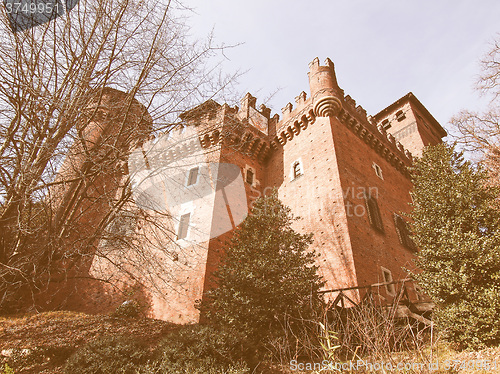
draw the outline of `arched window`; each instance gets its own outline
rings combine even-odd
[[[396,118],[398,122],[399,122],[403,121],[406,117],[405,118],[405,113],[401,110],[399,110],[396,114]]]
[[[379,178],[383,180],[383,176],[381,167],[375,163],[374,162],[372,166],[374,169],[376,174]]]

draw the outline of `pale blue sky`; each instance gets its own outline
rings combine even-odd
[[[225,65],[226,71],[249,70],[239,81],[237,88],[241,93],[250,92],[258,97],[258,104],[280,89],[267,103],[279,115],[283,107],[303,90],[309,94],[307,76],[308,64],[316,55],[322,61],[329,56],[335,64],[339,85],[372,115],[407,93],[411,90],[445,128],[452,115],[464,108],[476,109],[488,101],[478,99],[478,93],[472,89],[479,70],[479,59],[487,51],[494,36],[500,32],[500,0],[332,0],[328,1],[264,0],[245,1],[237,0],[186,0],[196,13],[189,20],[194,36],[201,36],[214,28],[217,41],[229,44],[244,43],[225,53],[229,59]]]

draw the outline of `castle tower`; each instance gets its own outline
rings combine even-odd
[[[195,301],[203,298],[204,292],[214,286],[212,275],[223,255],[224,244],[230,239],[233,231],[246,218],[253,200],[263,192],[266,160],[271,149],[265,133],[268,126],[268,115],[266,110],[256,110],[256,100],[248,93],[242,101],[241,109],[219,104],[210,100],[182,114],[180,124],[169,132],[147,142],[129,158],[129,169],[135,202],[152,217],[155,224],[141,223],[141,234],[149,238],[150,257],[158,258],[162,265],[145,272],[159,275],[152,283],[147,278],[144,283],[149,291],[150,316],[178,323],[193,323],[199,320],[199,311],[195,309]]]
[[[410,92],[378,113],[373,117],[376,122],[395,137],[396,141],[401,142],[405,148],[409,150],[413,156],[421,156],[423,148],[428,145],[434,145],[441,142],[441,138],[447,136],[446,132],[438,122],[419,100]]]
[[[96,199],[110,199],[116,191],[121,180],[126,172],[124,168],[130,150],[138,146],[148,137],[152,127],[152,120],[144,106],[125,93],[111,88],[107,87],[96,93],[85,110],[83,117],[77,126],[78,136],[72,145],[56,178],[56,182],[64,182],[51,190],[56,202],[54,207],[55,213],[54,226],[62,230],[58,235],[65,236],[65,222],[72,221],[76,218],[87,220],[83,216],[92,216],[93,222],[98,222],[104,211],[97,213],[101,208],[99,203],[90,203],[92,196]],[[82,194],[86,194],[88,198],[80,199]]]
[[[412,269],[415,249],[409,237],[403,214],[409,210],[411,183],[408,171],[414,157],[408,149],[413,143],[403,141],[403,137],[395,138],[399,133],[392,133],[367,115],[366,111],[339,87],[332,62],[328,58],[323,67],[316,57],[310,65],[309,77],[311,98],[307,99],[303,92],[296,99],[296,109],[289,103],[283,110],[283,117],[276,127],[276,135],[272,143],[275,147],[267,168],[267,184],[278,188],[280,198],[302,219],[296,226],[300,232],[314,232],[314,242],[312,246],[320,255],[318,262],[320,272],[327,282],[325,287],[333,291],[326,294],[331,300],[336,297],[340,289],[356,288],[344,292],[355,302],[362,298],[371,285],[383,283],[377,291],[380,302],[389,302],[397,293],[398,284],[384,284],[405,279],[407,274],[404,268]],[[425,145],[438,143],[445,133],[437,122],[432,122],[436,131],[434,135],[414,144],[413,151],[418,152]],[[406,99],[430,122],[430,115],[413,96]],[[400,106],[407,102],[398,102],[384,111],[397,113]]]
[[[321,66],[317,57],[308,65],[310,70],[308,74],[314,114],[319,117],[323,117],[336,116],[339,112],[342,106],[341,102],[343,99],[343,92],[338,85],[334,69],[334,65],[328,57],[325,62],[325,66]]]
[[[357,277],[347,224],[347,217],[343,202],[343,195],[337,149],[332,122],[342,109],[344,97],[336,79],[333,63],[327,58],[325,66],[321,66],[317,57],[309,66],[310,98],[303,92],[296,99],[296,109],[289,103],[283,110],[283,117],[277,125],[275,142],[276,148],[272,154],[267,169],[267,185],[278,188],[279,196],[283,203],[291,208],[294,215],[302,217],[295,227],[299,232],[314,232],[314,242],[312,246],[320,255],[318,262],[320,273],[326,280],[326,288],[345,288],[357,285]],[[348,291],[353,300],[359,299],[357,291]]]
[[[152,120],[145,107],[126,93],[110,88],[104,88],[96,92],[85,109],[80,122],[76,126],[78,134],[72,144],[55,180],[55,185],[51,189],[51,200],[54,217],[52,224],[57,251],[51,254],[52,260],[57,262],[59,274],[52,274],[52,278],[57,284],[52,284],[48,291],[40,297],[46,305],[66,305],[72,309],[74,300],[80,300],[85,290],[92,287],[89,282],[71,280],[75,277],[80,278],[87,277],[104,227],[108,216],[119,198],[120,192],[124,187],[127,171],[127,159],[130,151],[142,143],[148,137],[152,127]]]

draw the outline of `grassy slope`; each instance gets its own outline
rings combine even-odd
[[[62,373],[62,368],[66,359],[80,346],[101,336],[111,336],[122,335],[133,336],[138,340],[153,347],[167,333],[177,326],[160,320],[146,319],[117,318],[101,315],[89,315],[81,313],[67,312],[49,312],[33,315],[17,317],[0,318],[0,369],[7,363],[13,368],[16,374],[29,373]]]
[[[51,312],[33,315],[16,317],[0,318],[0,369],[7,363],[13,368],[16,374],[33,373],[61,373],[65,360],[80,346],[92,340],[102,336],[114,336],[123,335],[130,336],[153,347],[170,331],[178,327],[170,323],[158,320],[148,319],[115,318],[102,315],[92,315],[70,312]],[[497,360],[497,369],[488,371],[480,370],[440,370],[433,373],[500,373],[500,347],[487,349],[479,352],[454,352],[448,345],[440,343],[432,361],[458,360],[464,362],[480,359]],[[415,358],[414,362],[424,362],[429,360],[429,352],[422,352],[426,358],[420,357]],[[402,360],[409,363],[414,360]]]

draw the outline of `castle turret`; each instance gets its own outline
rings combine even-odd
[[[410,92],[372,117],[373,120],[386,131],[394,137],[397,142],[399,142],[414,156],[420,157],[425,146],[434,145],[441,143],[443,137],[447,136],[447,132],[417,98],[412,92]]]
[[[334,65],[328,57],[325,61],[325,66],[320,66],[319,59],[316,57],[309,65],[310,70],[308,74],[311,94],[313,105],[313,109],[316,116],[323,117],[334,116],[338,114],[342,106],[343,94],[342,89],[338,86],[334,69]]]
[[[67,221],[92,218],[92,223],[87,220],[86,225],[90,228],[97,225],[109,207],[108,200],[114,198],[114,194],[117,190],[124,173],[123,166],[129,152],[143,142],[149,136],[152,126],[152,119],[145,107],[126,93],[111,88],[105,87],[95,95],[85,110],[81,122],[76,126],[80,135],[73,144],[57,176],[55,185],[52,189],[55,215],[54,225],[64,232]],[[98,215],[96,209],[102,211]]]

